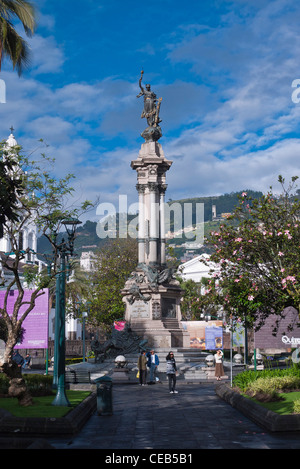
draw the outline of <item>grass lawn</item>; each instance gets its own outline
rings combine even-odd
[[[48,417],[57,418],[62,417],[79,404],[90,394],[90,391],[83,391],[67,390],[66,395],[71,405],[70,407],[60,406],[53,406],[52,403],[55,397],[55,392],[51,396],[33,397],[33,405],[28,407],[22,407],[18,404],[18,400],[15,398],[0,398],[0,408],[7,410],[13,415],[19,417]]]
[[[263,403],[258,401],[254,399],[253,400],[262,406],[268,409],[281,415],[284,415],[293,414],[293,404],[295,400],[299,400],[300,398],[300,392],[290,392],[286,393],[281,393],[280,395],[284,399],[279,401],[273,402]]]

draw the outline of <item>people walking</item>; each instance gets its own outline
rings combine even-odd
[[[222,376],[224,376],[223,359],[223,352],[220,350],[218,350],[214,357],[215,359],[215,375],[217,380],[220,381]]]
[[[176,385],[176,378],[177,368],[176,363],[173,352],[171,351],[170,351],[166,358],[167,362],[166,369],[166,373],[168,377],[169,383],[169,392],[173,394],[173,393],[177,393],[179,392],[175,389]]]
[[[147,367],[147,362],[148,362],[145,351],[142,351],[139,356],[137,365],[139,372],[139,381],[140,385],[144,386],[146,385]]]
[[[30,368],[31,356],[28,354],[26,354],[24,361],[22,365],[22,367],[23,369]]]
[[[22,368],[22,366],[24,362],[24,358],[18,351],[14,351],[13,353],[12,360],[16,363],[19,368]]]
[[[148,358],[147,366],[149,367],[150,375],[150,384],[154,384],[155,382],[155,373],[159,364],[159,359],[154,350],[151,350],[150,355],[148,352],[147,356]]]

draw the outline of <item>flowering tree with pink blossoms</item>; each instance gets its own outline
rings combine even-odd
[[[218,266],[213,275],[202,298],[202,308],[212,305],[220,307],[235,320],[253,327],[257,330],[262,326],[269,315],[276,314],[279,320],[285,307],[292,306],[300,312],[300,202],[295,194],[297,177],[293,177],[286,189],[284,179],[279,175],[279,181],[282,187],[282,193],[278,195],[273,194],[272,188],[259,199],[253,199],[245,192],[241,193],[240,201],[233,214],[222,224],[217,232],[211,232],[208,242],[214,250],[210,260]],[[274,333],[276,333],[276,324],[274,324]]]

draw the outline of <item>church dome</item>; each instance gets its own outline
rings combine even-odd
[[[7,147],[12,148],[16,146],[17,144],[17,142],[12,132],[11,133],[6,141]],[[11,130],[13,130],[12,128]]]

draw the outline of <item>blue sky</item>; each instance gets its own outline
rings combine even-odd
[[[300,7],[297,2],[288,0],[258,1],[153,0],[149,3],[130,0],[41,0],[35,2],[39,11],[38,28],[34,36],[28,40],[32,50],[31,66],[20,79],[6,62],[0,74],[6,85],[6,103],[0,103],[0,134],[5,139],[12,124],[15,136],[26,152],[44,150],[38,141],[42,137],[48,145],[45,152],[56,159],[55,171],[59,175],[75,173],[76,200],[100,198],[100,202],[110,202],[117,205],[119,195],[128,195],[129,204],[137,201],[136,174],[130,167],[131,160],[136,159],[143,140],[140,135],[146,126],[140,117],[143,105],[142,98],[137,99],[140,70],[144,68],[144,84],[148,82],[162,100],[161,111],[163,137],[160,139],[165,155],[174,162],[167,176],[168,188],[166,198],[176,199],[190,197],[216,195],[249,189],[267,191],[271,185],[277,190],[277,178],[280,173],[287,179],[299,174],[300,136],[300,103],[292,102],[292,82],[300,77]],[[91,213],[88,218],[97,220],[96,213]]]

